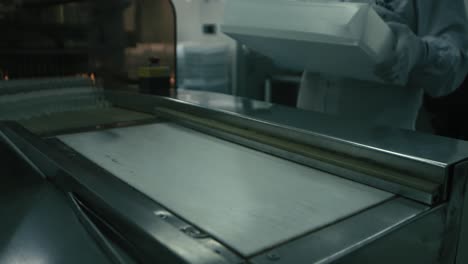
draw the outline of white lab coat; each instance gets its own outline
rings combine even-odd
[[[414,70],[410,74],[410,79],[406,87],[369,82],[305,72],[303,76],[298,101],[299,108],[380,124],[409,129],[415,129],[415,125],[422,102],[424,92],[435,97],[449,94],[459,86],[465,77],[468,70],[468,28],[464,0],[370,0],[385,5],[391,9],[390,15],[382,18],[386,21],[392,21],[406,24],[420,37],[428,44],[428,64]],[[348,2],[370,2],[365,0],[343,1]]]

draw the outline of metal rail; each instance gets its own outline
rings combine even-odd
[[[399,153],[389,152],[385,150],[339,138],[260,119],[238,113],[213,109],[192,103],[182,101],[172,98],[166,98],[106,92],[106,96],[114,105],[135,110],[154,113],[161,118],[169,119],[186,126],[197,130],[293,161],[310,166],[362,183],[432,205],[437,204],[446,200],[449,177],[450,164]]]

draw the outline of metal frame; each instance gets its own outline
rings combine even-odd
[[[256,111],[251,107],[256,102],[220,96],[223,100],[229,98],[240,104],[239,108],[229,110],[214,110],[209,108],[210,98],[204,101],[191,98],[192,102],[184,102],[174,98],[165,98],[123,93],[106,92],[106,97],[117,106],[148,113],[160,113],[165,117],[206,133],[327,171],[403,195],[430,205],[425,205],[402,198],[393,199],[312,233],[285,243],[251,258],[248,263],[299,263],[304,258],[308,263],[362,263],[362,258],[376,258],[378,252],[383,252],[390,242],[403,250],[411,250],[418,254],[436,256],[435,251],[440,247],[439,258],[440,263],[466,263],[468,256],[464,249],[468,244],[468,223],[467,219],[468,201],[468,162],[463,162],[468,156],[468,143],[429,136],[425,139],[432,139],[438,144],[453,144],[457,147],[444,157],[435,149],[424,153],[418,148],[425,143],[417,138],[425,137],[411,132],[391,134],[397,143],[400,136],[414,141],[415,146],[402,146],[398,153],[395,147],[385,148],[362,138],[351,140],[352,135],[340,137],[332,133],[321,133],[329,128],[333,130],[347,125],[335,126],[334,121],[321,117],[317,117],[327,128],[312,130],[300,126],[296,128],[286,121],[276,120],[270,116],[279,113],[265,105]],[[125,234],[125,241],[142,256],[144,264],[159,261],[181,263],[247,263],[243,258],[217,240],[134,189],[55,139],[44,141],[13,122],[0,123],[0,137],[45,177],[66,192],[72,194],[89,211],[102,219],[120,234]],[[436,201],[425,193],[390,182],[380,182],[370,175],[361,174],[348,168],[309,158],[277,148],[273,146],[182,118],[166,109],[173,109],[237,127],[263,132],[333,151],[339,155],[343,153],[363,162],[377,165],[382,168],[402,169],[438,181],[443,187],[441,200]],[[414,239],[407,244],[398,242],[408,238],[409,233]],[[193,93],[178,94],[178,98],[186,98]],[[258,118],[259,113],[270,118]],[[293,110],[281,109],[283,114]],[[405,263],[402,255],[399,261]],[[214,95],[214,100],[221,99]]]
[[[31,134],[15,123],[2,123],[0,127],[4,139],[8,139],[9,144],[15,146],[16,151],[21,150],[24,158],[28,158],[30,163],[34,164],[53,182],[61,189],[72,196],[74,201],[73,205],[81,204],[108,224],[126,239],[127,249],[135,250],[143,263],[152,263],[157,260],[167,263],[299,263],[297,257],[301,256],[308,263],[331,263],[381,240],[386,244],[386,237],[393,234],[397,230],[431,213],[428,206],[402,198],[395,198],[333,224],[323,229],[285,243],[254,257],[249,260],[245,260],[209,235],[145,196],[85,158],[55,138],[44,141]],[[445,205],[432,210],[442,214]],[[342,239],[333,240],[337,235]]]

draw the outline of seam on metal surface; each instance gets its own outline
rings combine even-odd
[[[68,193],[68,199],[71,203],[72,208],[79,221],[83,226],[91,237],[95,240],[98,245],[112,261],[113,263],[120,264],[124,264],[126,263],[120,255],[111,244],[111,243],[103,233],[99,229],[95,224],[87,215],[80,206],[80,201],[72,193]]]
[[[441,263],[445,263],[450,264],[455,263],[460,264],[458,259],[460,252],[460,244],[463,226],[468,226],[468,224],[463,222],[463,221],[467,213],[464,209],[468,206],[465,203],[467,199],[468,177],[468,159],[461,162],[453,167],[453,176],[451,180],[451,195],[449,204],[446,215],[446,233],[443,241],[443,245],[440,253]],[[459,171],[463,175],[457,175]]]
[[[257,257],[264,255],[281,247],[290,243],[292,243],[308,236],[314,233],[319,232],[328,228],[336,224],[351,218],[373,208],[375,208],[381,205],[394,200],[398,199],[398,197],[394,196],[387,199],[376,204],[362,209],[352,214],[342,218],[336,220],[328,224],[316,229],[312,230],[309,231],[296,237],[290,239],[277,244],[269,248],[267,248],[259,252],[248,257],[251,260]]]
[[[20,149],[4,132],[5,131],[0,131],[0,138],[2,138],[6,145],[9,147],[23,159],[30,167],[40,175],[43,179],[47,179],[47,177],[41,169]]]

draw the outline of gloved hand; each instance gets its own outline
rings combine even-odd
[[[400,85],[405,85],[409,79],[409,75],[416,66],[423,64],[426,58],[427,48],[423,40],[414,34],[412,30],[406,25],[401,23],[389,22],[388,24],[394,33],[395,35],[396,43],[393,52],[380,64],[375,68],[375,74],[383,80],[389,83]]]

